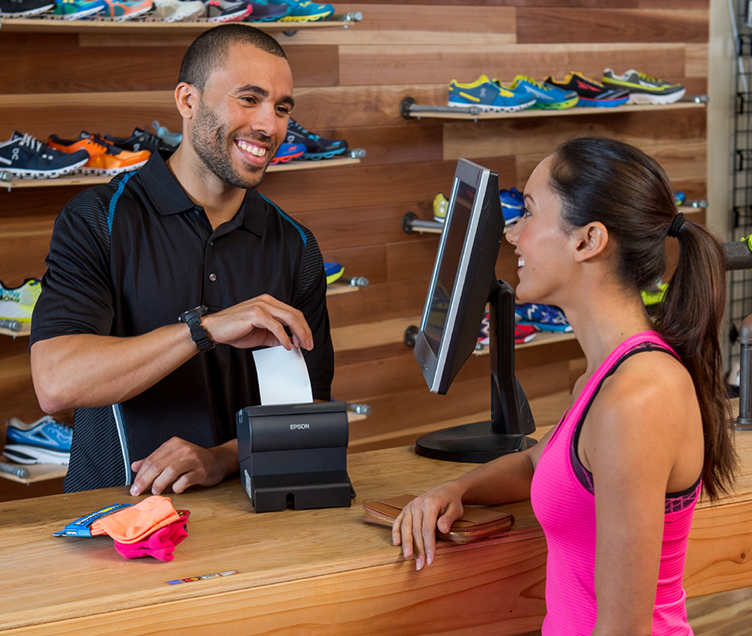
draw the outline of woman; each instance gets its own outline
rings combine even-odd
[[[581,138],[567,141],[535,169],[525,188],[526,213],[506,235],[518,258],[519,300],[557,305],[565,311],[587,359],[587,371],[575,384],[572,403],[559,425],[529,450],[495,460],[456,480],[441,485],[412,501],[393,524],[393,540],[407,558],[415,556],[417,570],[434,561],[436,527],[445,533],[467,503],[490,505],[530,498],[548,542],[545,635],[692,634],[686,616],[682,576],[692,513],[702,487],[712,500],[729,489],[737,462],[727,426],[729,417],[718,338],[725,298],[724,250],[708,231],[677,214],[670,182],[658,164],[636,148],[609,139]],[[679,261],[660,312],[653,322],[647,315],[639,292],[659,280],[665,269],[665,237],[677,237],[680,247]]]

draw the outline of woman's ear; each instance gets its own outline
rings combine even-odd
[[[602,223],[598,222],[594,222],[577,229],[576,235],[575,260],[579,262],[583,262],[592,258],[602,253],[608,244],[609,240],[609,236],[608,231]]]
[[[192,119],[196,109],[198,100],[198,89],[192,85],[181,81],[175,89],[175,101],[179,112],[184,119]]]

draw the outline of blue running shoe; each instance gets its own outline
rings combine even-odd
[[[551,305],[531,303],[515,304],[515,321],[520,324],[525,325],[531,325],[540,331],[555,332],[572,332],[572,328],[567,319],[563,311],[557,307]]]
[[[570,108],[574,106],[578,103],[579,97],[575,91],[566,91],[553,86],[540,83],[526,76],[518,75],[509,86],[505,86],[499,82],[499,85],[507,90],[516,91],[523,89],[533,95],[536,100],[535,104],[530,107],[533,109],[547,109],[560,110]]]
[[[680,191],[681,192],[676,192],[674,196],[674,201],[677,206],[681,206],[684,202],[686,198],[686,197],[685,193]]]
[[[334,14],[334,7],[330,4],[317,4],[308,0],[268,0],[271,4],[280,6],[284,4],[289,6],[289,14],[279,19],[280,22],[308,22],[325,20]]]
[[[99,14],[108,10],[108,3],[104,0],[56,0],[56,6],[53,14],[61,16],[68,20],[74,20]]]
[[[305,146],[305,151],[301,158],[305,160],[319,160],[332,158],[345,152],[348,148],[348,143],[345,139],[335,140],[324,138],[307,130],[292,118],[290,118],[288,124],[286,136],[286,142]]]
[[[509,190],[504,189],[500,190],[500,199],[502,210],[505,220],[505,225],[510,225],[522,218],[525,208],[523,195],[514,186]]]
[[[7,439],[9,443],[24,444],[61,452],[71,452],[72,429],[49,416],[45,416],[32,423],[26,423],[15,417],[7,421]]]
[[[299,144],[281,143],[270,163],[270,165],[289,162],[293,159],[297,159],[302,157],[305,151],[305,146]]]
[[[462,107],[475,106],[485,112],[513,112],[532,107],[536,102],[536,97],[527,91],[515,92],[491,80],[485,75],[481,75],[476,81],[468,84],[462,84],[454,80],[450,81],[448,107]]]
[[[344,266],[339,263],[335,262],[324,262],[324,266],[327,280],[327,285],[331,284],[341,278],[345,270]]]
[[[544,83],[566,91],[574,91],[579,95],[578,106],[589,107],[615,107],[627,103],[629,96],[629,91],[625,89],[604,86],[604,85],[577,72],[570,72],[563,81],[556,81],[551,75],[545,79]]]

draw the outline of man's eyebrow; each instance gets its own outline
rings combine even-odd
[[[269,92],[264,88],[254,85],[247,84],[238,88],[234,91],[237,94],[249,92],[254,93],[265,98],[269,96]],[[289,95],[286,95],[278,101],[289,105],[292,109],[295,104],[293,97]]]

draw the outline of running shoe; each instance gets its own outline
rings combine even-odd
[[[51,148],[32,136],[14,131],[11,137],[8,141],[0,143],[0,171],[8,172],[15,177],[28,178],[54,178],[74,172],[88,161],[88,154],[84,152],[67,154]]]
[[[0,0],[0,18],[26,18],[38,15],[54,9],[55,5],[54,0]]]
[[[662,302],[668,289],[668,283],[662,283],[650,287],[650,288],[641,291],[641,297],[645,306],[649,308],[653,306],[658,305]]]
[[[608,86],[628,89],[630,94],[628,103],[637,104],[671,104],[681,99],[685,93],[685,88],[680,84],[671,84],[660,79],[648,76],[641,72],[631,69],[621,75],[616,74],[610,69],[605,69],[602,78],[603,83]]]
[[[339,263],[335,262],[324,262],[324,266],[327,279],[327,285],[331,284],[341,278],[345,270],[344,266]]]
[[[476,349],[481,350],[490,344],[490,312],[486,311],[483,318],[477,341]],[[524,344],[530,342],[535,336],[537,332],[534,326],[527,325],[515,324],[515,344]]]
[[[14,288],[8,288],[0,281],[0,333],[11,336],[26,335],[30,333],[32,313],[37,300],[41,292],[41,284],[38,279],[28,278],[21,286]]]
[[[252,11],[252,6],[246,2],[235,2],[228,0],[205,0],[204,2],[207,12],[207,16],[206,21],[213,23],[220,23],[241,21],[250,16]]]
[[[543,84],[527,76],[517,75],[509,86],[506,86],[497,81],[500,87],[516,92],[523,89],[535,97],[535,102],[530,109],[540,109],[561,110],[570,108],[577,105],[579,99],[578,94],[574,91],[569,91],[558,88],[554,86]]]
[[[289,3],[273,4],[266,0],[252,0],[248,3],[252,6],[252,14],[243,21],[248,22],[267,22],[278,21],[289,15],[291,11],[291,7]]]
[[[454,80],[450,81],[448,107],[462,107],[475,106],[485,112],[513,112],[533,107],[536,102],[536,97],[528,92],[516,92],[490,79],[485,75],[481,75],[476,81],[468,84],[462,84]]]
[[[61,452],[71,452],[72,428],[55,420],[52,416],[45,416],[34,422],[26,423],[16,417],[6,421],[7,429],[6,435],[8,443],[24,444]]]
[[[523,195],[514,186],[509,190],[504,189],[500,190],[500,199],[502,210],[505,220],[505,225],[510,225],[515,223],[523,216],[525,208]]]
[[[515,321],[522,325],[533,325],[538,331],[557,332],[572,332],[572,328],[562,310],[557,307],[550,305],[531,303],[515,304]]]
[[[629,90],[621,88],[606,87],[602,84],[577,72],[569,72],[563,81],[556,81],[551,75],[545,79],[544,83],[566,91],[575,91],[579,97],[578,105],[585,107],[615,107],[627,103],[629,96]]]
[[[153,0],[104,0],[107,4],[107,9],[98,17],[108,17],[116,21],[127,21],[143,15],[152,10],[153,6]]]
[[[442,193],[438,193],[435,197],[433,201],[433,207],[434,221],[444,223],[448,209],[448,201],[446,197]]]
[[[152,126],[156,132],[158,137],[164,141],[167,145],[176,147],[182,142],[182,133],[171,133],[168,128],[160,125],[158,121],[154,119]]]
[[[62,16],[66,19],[70,20],[74,20],[99,14],[107,10],[108,6],[106,0],[56,0],[54,15]]]
[[[144,150],[152,153],[158,150],[163,150],[173,152],[176,150],[176,146],[172,146],[153,133],[135,127],[130,138],[120,138],[107,134],[104,135],[105,140],[113,144],[117,147],[132,152],[138,152]],[[190,2],[180,2],[180,4],[193,4]],[[197,2],[203,6],[202,3]],[[177,2],[178,0],[172,0]]]
[[[150,16],[162,20],[167,23],[183,21],[191,21],[203,16],[206,14],[206,8],[204,4],[201,0],[154,0],[154,9]]]
[[[686,198],[686,197],[685,193],[680,191],[681,192],[676,192],[674,196],[674,201],[677,206],[681,206],[684,202]]]
[[[282,22],[308,22],[325,20],[334,14],[334,7],[330,4],[317,4],[308,0],[268,0],[270,4],[281,6],[286,3],[289,7],[289,14],[279,19]]]
[[[289,162],[290,160],[302,157],[305,151],[305,146],[301,144],[282,143],[269,164],[272,165]]]
[[[524,344],[529,342],[534,339],[538,331],[535,327],[531,325],[515,324],[515,344]]]
[[[91,135],[82,131],[78,140],[65,140],[54,134],[50,136],[49,145],[53,148],[65,152],[76,152],[82,149],[88,153],[89,159],[81,170],[81,174],[88,174],[112,176],[126,171],[135,170],[145,164],[151,154],[147,151],[131,152],[119,148],[97,135]]]
[[[319,160],[332,158],[345,152],[348,148],[348,144],[345,139],[335,140],[324,138],[307,130],[292,118],[290,118],[288,124],[286,138],[286,142],[293,144],[302,144],[305,149],[304,153],[301,159],[308,160]]]
[[[2,452],[7,458],[17,463],[26,464],[40,464],[69,465],[70,453],[49,450],[25,444],[6,444]]]

